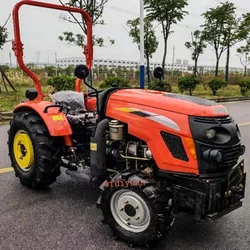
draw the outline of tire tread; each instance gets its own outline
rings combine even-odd
[[[15,113],[10,125],[10,130],[8,131],[9,137],[8,143],[9,145],[9,153],[13,167],[17,177],[20,179],[21,183],[29,187],[34,188],[44,188],[50,185],[56,181],[56,179],[60,174],[60,167],[55,168],[55,166],[59,165],[59,158],[52,160],[53,156],[58,150],[59,142],[60,138],[56,138],[56,140],[50,136],[47,128],[40,116],[34,112],[19,112]],[[24,127],[31,139],[33,143],[33,147],[35,156],[35,165],[30,171],[29,175],[20,169],[15,161],[12,146],[16,130],[18,130],[18,127]]]

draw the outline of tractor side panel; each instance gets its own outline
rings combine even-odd
[[[44,109],[49,105],[52,105],[53,103],[45,101],[30,101],[22,103],[21,103],[15,107],[14,112],[15,113],[24,110],[32,110],[39,114],[41,118],[42,118],[48,129],[51,136],[68,136],[72,134],[72,130],[70,125],[64,113],[60,112],[59,113],[59,108],[49,108],[47,113],[44,113]]]
[[[154,159],[160,170],[166,171],[187,173],[192,174],[199,174],[198,167],[195,151],[190,150],[190,146],[193,142],[190,129],[187,115],[179,114],[155,108],[151,108],[143,105],[138,105],[111,99],[108,103],[106,116],[128,124],[128,133],[146,142],[154,158]],[[175,150],[182,145],[176,145],[175,141],[170,141],[173,138],[183,144],[184,150],[188,159],[182,160],[176,158],[176,152],[170,152]],[[162,132],[170,134],[169,140],[163,139]],[[169,142],[171,149],[170,151],[167,145]]]

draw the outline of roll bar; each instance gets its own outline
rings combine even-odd
[[[21,41],[20,29],[19,14],[20,7],[24,5],[28,5],[52,9],[77,13],[81,14],[86,22],[87,28],[87,43],[84,47],[84,52],[87,62],[87,66],[90,71],[92,65],[93,55],[92,32],[92,20],[89,14],[85,11],[81,9],[66,6],[58,5],[42,2],[33,1],[27,0],[23,0],[16,4],[13,9],[13,15],[14,35],[14,39],[12,43],[12,48],[17,58],[17,61],[20,67],[34,82],[36,88],[38,92],[38,100],[42,100],[44,95],[42,93],[41,84],[38,78],[35,73],[30,70],[25,64],[23,60],[23,45]]]

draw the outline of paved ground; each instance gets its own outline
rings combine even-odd
[[[72,249],[77,250],[82,250],[121,249],[119,250],[131,249],[124,243],[113,240],[109,228],[101,224],[102,217],[100,212],[95,206],[98,195],[97,191],[92,191],[87,182],[83,182],[78,179],[74,179],[64,174],[61,175],[56,183],[46,190],[37,192],[39,191],[30,190],[22,186],[15,177],[13,172],[2,173],[4,168],[9,166],[6,143],[7,139],[6,132],[9,126],[0,126],[0,216],[0,250],[21,250],[25,249],[38,250],[68,250]],[[248,187],[247,185],[246,196],[243,207],[212,223],[206,223],[197,224],[193,222],[192,218],[184,216],[178,216],[174,227],[158,249],[181,250],[206,250],[210,249],[217,250],[237,250],[250,249],[250,173],[247,179]],[[231,103],[225,105],[232,114],[236,121],[241,124],[240,128],[247,151],[245,155],[247,172],[250,170],[248,166],[250,159],[249,153],[250,145],[250,102],[243,102],[239,103]]]

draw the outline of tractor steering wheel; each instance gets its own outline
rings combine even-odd
[[[103,92],[103,90],[99,90],[96,92],[97,91],[93,91],[89,93],[88,92],[88,97],[97,97],[98,94]]]

